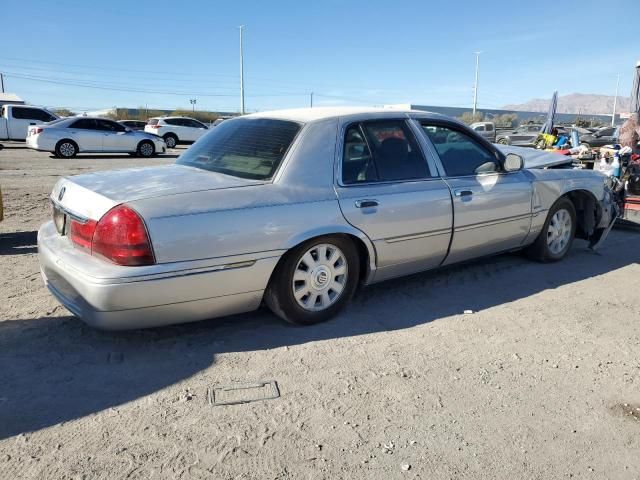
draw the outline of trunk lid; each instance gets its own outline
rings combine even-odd
[[[59,180],[54,187],[51,196],[52,201],[72,215],[98,220],[109,210],[118,204],[155,197],[200,191],[228,189],[260,184],[264,182],[225,175],[182,165],[174,165],[117,170],[84,174]]]

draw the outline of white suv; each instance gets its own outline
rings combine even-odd
[[[163,137],[168,148],[173,148],[179,143],[191,143],[195,141],[207,132],[208,127],[202,123],[194,119],[186,117],[158,117],[149,119],[144,129],[145,132],[154,134]]]

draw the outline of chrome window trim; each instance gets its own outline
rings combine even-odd
[[[341,122],[338,129],[336,143],[336,155],[337,159],[335,171],[335,184],[342,188],[365,186],[388,185],[423,182],[425,181],[442,180],[438,174],[434,174],[434,170],[422,145],[419,137],[411,125],[411,118],[405,114],[401,116],[380,116],[372,118],[352,119],[345,122]],[[368,122],[375,122],[377,121],[397,121],[404,122],[413,136],[416,142],[426,164],[429,173],[428,177],[400,180],[385,181],[363,182],[348,184],[343,183],[342,176],[342,168],[344,157],[344,142],[347,129],[354,125],[358,125],[362,130],[362,124]],[[372,152],[365,134],[365,141],[372,154]]]

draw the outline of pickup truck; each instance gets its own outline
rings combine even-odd
[[[52,121],[58,119],[59,117],[43,108],[25,105],[15,105],[5,104],[0,107],[0,140],[16,140],[23,141],[26,139],[29,127]]]
[[[490,142],[494,143],[496,139],[496,135],[495,124],[492,122],[477,122],[470,125],[470,128],[486,139]]]

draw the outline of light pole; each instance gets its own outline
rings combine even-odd
[[[190,102],[192,106],[192,111],[194,114],[195,110],[195,106],[197,102],[197,99],[193,98],[195,99],[190,99]]]
[[[473,107],[473,116],[475,117],[476,112],[477,108],[478,84],[479,72],[479,56],[481,52],[477,51],[478,52],[475,52],[476,57],[475,74],[474,90]]]
[[[313,108],[313,97],[314,93],[312,91],[310,94],[310,108]]]
[[[619,86],[620,74],[618,74],[617,77],[616,87],[614,99],[612,116],[611,125],[611,126],[615,126],[615,119],[617,104],[618,90]]]
[[[244,79],[243,56],[243,31],[244,25],[239,26],[240,46],[240,111],[241,115],[245,115],[245,108],[244,87]]]

